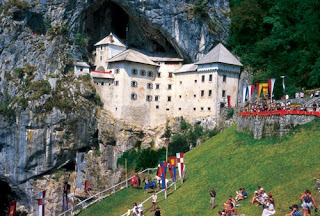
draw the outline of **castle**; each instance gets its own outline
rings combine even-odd
[[[90,73],[96,88],[106,109],[116,118],[143,126],[156,126],[165,123],[168,118],[178,117],[182,116],[189,121],[193,121],[197,119],[211,116],[215,118],[219,117],[220,108],[226,106],[232,107],[237,105],[238,82],[242,65],[238,59],[220,43],[196,63],[190,64],[183,64],[183,59],[175,57],[146,54],[134,49],[129,49],[112,33],[95,44],[95,66],[96,70]],[[75,64],[75,70],[78,74],[87,69],[87,65],[81,63]],[[78,65],[84,65],[83,69]]]

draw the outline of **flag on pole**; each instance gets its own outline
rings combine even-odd
[[[176,156],[170,156],[169,159],[170,167],[168,168],[172,168],[168,170],[170,170],[170,175],[174,182],[176,181]]]
[[[258,87],[260,88],[257,89],[258,93],[258,102],[260,100],[260,96],[262,89],[262,82],[261,84],[260,82]]]
[[[183,178],[183,163],[184,165],[183,153],[176,153],[178,168],[180,178]]]
[[[243,99],[242,97],[243,101],[243,104],[245,104],[246,94],[247,87],[244,86],[243,89]]]
[[[168,164],[167,162],[163,161],[164,162],[160,162],[160,166],[162,170],[162,176],[161,174],[162,180],[162,189],[166,189],[166,172]]]
[[[268,83],[262,83],[263,96],[266,100],[267,98],[267,96],[266,96],[268,93]]]
[[[254,91],[255,85],[251,85],[251,95],[252,95]]]
[[[16,202],[17,204],[16,200],[12,200],[14,201],[9,202],[9,211],[8,216],[15,216],[16,214]]]
[[[38,199],[38,215],[41,216],[45,216],[45,195],[46,191],[45,190],[41,192],[39,192]]]
[[[282,80],[283,91],[283,95],[285,92],[285,76],[281,76]]]
[[[277,79],[273,78],[270,78],[272,79],[268,79],[269,88],[270,96],[270,100],[272,101],[273,92],[274,88],[275,80]]]
[[[248,85],[247,90],[248,88],[248,96],[249,104],[251,102],[251,98],[252,90],[251,92],[252,85]]]

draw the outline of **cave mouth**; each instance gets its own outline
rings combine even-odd
[[[120,6],[110,0],[103,1],[100,1],[93,5],[83,13],[81,17],[79,17],[81,25],[79,31],[86,35],[90,38],[87,49],[91,54],[94,49],[94,44],[107,36],[111,32],[115,34],[123,43],[127,44],[128,48],[136,48],[151,53],[167,53],[174,56],[178,56],[174,48],[161,32],[153,25],[140,17],[135,17],[128,15],[126,11]]]
[[[1,190],[0,197],[0,215],[8,215],[9,207],[9,202],[11,202],[15,197],[13,192],[11,188],[7,182],[1,181],[0,182],[0,186]]]

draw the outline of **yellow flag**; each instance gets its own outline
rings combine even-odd
[[[262,83],[259,84],[258,95],[258,99],[257,97],[258,101],[260,100],[260,96],[262,88],[263,83],[262,85]]]
[[[268,89],[268,83],[263,83],[262,86],[263,96],[266,100],[267,99]]]

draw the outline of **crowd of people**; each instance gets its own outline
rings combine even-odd
[[[313,103],[311,107],[307,107],[304,103],[304,105],[296,105],[298,104],[292,105],[290,101],[284,102],[276,102],[270,103],[270,101],[265,101],[261,103],[250,104],[252,103],[246,105],[243,109],[242,112],[251,112],[270,111],[282,110],[301,111],[320,111],[320,101],[317,105],[317,103]]]
[[[270,216],[276,214],[275,207],[275,201],[271,193],[267,194],[262,187],[258,186],[258,190],[254,192],[253,196],[251,199],[251,205],[262,206],[262,216]],[[299,207],[296,203],[288,208],[292,211],[289,213],[284,216],[311,216],[311,211],[315,206],[315,211],[317,211],[317,206],[314,198],[310,191],[311,190],[306,190],[300,198],[301,203],[302,213],[299,209]],[[244,188],[240,188],[236,193],[234,200],[230,195],[227,201],[222,205],[224,205],[222,210],[217,212],[221,216],[238,216],[238,212],[237,209],[240,204],[237,204],[238,201],[243,200],[248,198],[248,194]],[[208,193],[210,193],[210,205],[211,209],[215,208],[215,202],[216,192],[213,187]],[[320,193],[320,179],[314,178],[316,182],[316,186]],[[320,172],[319,175],[320,177]]]

